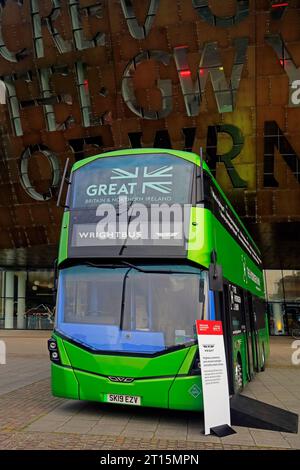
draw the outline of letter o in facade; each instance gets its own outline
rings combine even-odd
[[[30,146],[25,149],[21,156],[20,163],[20,181],[24,189],[29,196],[33,199],[37,201],[43,201],[50,200],[53,196],[55,191],[58,187],[60,179],[60,168],[58,159],[56,154],[52,152],[45,146],[33,145],[35,146]],[[29,171],[29,160],[36,152],[40,153],[47,159],[51,169],[52,175],[52,180],[49,189],[46,193],[41,193],[36,190],[31,183],[28,171]]]
[[[133,79],[137,66],[146,60],[155,60],[165,65],[168,65],[170,61],[170,55],[163,51],[155,50],[153,51],[144,51],[140,53],[131,60],[124,70],[121,90],[123,99],[131,111],[143,119],[156,120],[164,118],[172,112],[172,82],[170,79],[162,80],[157,80],[157,86],[160,90],[162,95],[162,109],[159,111],[154,111],[146,110],[138,105],[135,94],[133,84]]]

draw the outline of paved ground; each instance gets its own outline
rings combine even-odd
[[[13,331],[0,331],[0,339],[5,340],[7,355],[6,365],[0,365],[0,396],[6,393],[17,389],[23,386],[28,385],[50,377],[47,344],[47,340],[50,336],[49,332]]]
[[[0,339],[6,340],[8,355],[6,365],[0,365],[0,449],[172,449],[300,449],[300,435],[236,427],[237,434],[221,439],[216,437],[203,435],[203,416],[189,413],[128,407],[121,407],[59,399],[51,396],[49,389],[49,368],[48,355],[45,343],[49,333],[41,332],[0,332]],[[249,396],[292,411],[300,414],[300,365],[296,366],[291,364],[292,342],[291,338],[272,338],[271,343],[271,359],[265,372],[258,375],[254,381],[247,386],[244,393]]]

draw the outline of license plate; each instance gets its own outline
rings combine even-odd
[[[124,404],[140,406],[141,404],[141,397],[139,396],[122,395],[118,394],[106,394],[106,402],[113,403]]]

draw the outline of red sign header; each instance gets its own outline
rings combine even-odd
[[[196,320],[196,324],[197,332],[198,335],[223,335],[222,323],[221,321],[205,320]]]

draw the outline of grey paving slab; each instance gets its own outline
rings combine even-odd
[[[36,431],[48,433],[49,432],[58,432],[58,431],[62,425],[62,421],[48,420],[46,420],[42,421],[40,420],[28,426],[27,430],[29,431],[33,431],[38,432]]]
[[[101,415],[103,416],[98,419],[102,421],[100,422],[103,424],[107,423],[107,424],[111,423],[115,424],[122,423],[128,423],[131,419],[131,417],[129,416],[109,414],[105,413],[107,414]],[[143,422],[145,421],[140,421]]]
[[[123,426],[107,426],[103,427],[103,426],[96,424],[92,429],[88,431],[88,434],[99,435],[116,436],[120,436],[123,431],[124,431],[125,427]]]
[[[18,389],[22,387],[50,377],[50,370],[48,358],[26,357],[11,357],[9,356],[7,360],[7,364],[0,366],[0,396]]]
[[[95,425],[95,422],[93,421],[84,422],[76,423],[76,425],[73,424],[68,421],[67,423],[61,425],[57,428],[56,432],[63,433],[87,434]],[[103,433],[103,428],[102,430],[102,435]]]
[[[23,332],[0,330],[0,339],[5,341],[7,353],[6,364],[0,366],[0,396],[22,387],[44,379],[50,376],[50,365],[48,357],[47,344],[47,340],[50,336],[50,332]]]
[[[84,410],[79,410],[77,414],[76,415],[78,419],[90,419],[94,421],[98,421],[103,418],[103,413],[98,410],[96,412],[95,410],[83,409]]]
[[[267,444],[273,447],[275,447],[280,446],[278,445],[284,446],[287,442],[285,438],[281,433],[272,431],[263,430],[255,429],[251,429],[250,432],[252,436],[256,443],[257,444],[261,445],[265,445]]]
[[[128,424],[126,424],[125,430],[129,430],[127,431],[133,430],[137,432],[150,431],[148,432],[155,431],[158,429],[158,424],[152,423],[146,423],[148,422],[143,423],[139,423],[139,424],[128,422]]]
[[[291,440],[287,440],[291,448],[291,449],[296,450],[300,450],[300,442],[298,441]]]

